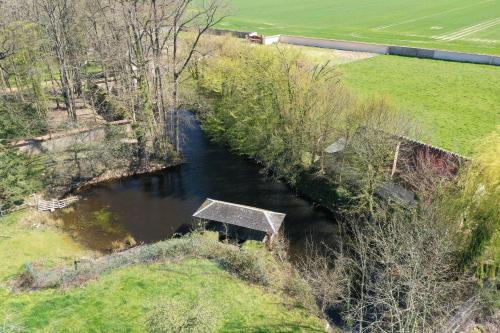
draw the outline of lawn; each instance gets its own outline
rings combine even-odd
[[[412,115],[423,132],[421,139],[437,146],[469,156],[474,155],[476,142],[495,130],[496,126],[500,124],[500,67],[429,60],[391,56],[379,56],[339,66],[344,80],[358,95],[369,96],[376,95],[387,96],[393,104]]]
[[[187,299],[206,298],[222,317],[218,332],[323,332],[323,326],[320,320],[308,314],[302,309],[291,307],[283,302],[280,297],[261,288],[244,282],[224,271],[214,262],[207,260],[187,260],[179,263],[141,265],[114,271],[83,287],[63,290],[48,290],[28,293],[10,294],[6,290],[0,291],[0,304],[3,304],[0,313],[0,323],[7,318],[7,323],[19,325],[28,331],[63,332],[145,332],[144,319],[149,307],[162,298],[178,298]]]
[[[41,217],[27,210],[0,219],[0,243],[0,332],[32,332],[36,331],[51,332],[145,332],[145,316],[154,304],[164,299],[176,299],[191,303],[202,297],[221,316],[217,332],[323,332],[323,322],[303,308],[295,305],[291,299],[274,290],[246,282],[229,273],[214,261],[203,259],[174,260],[155,264],[143,264],[114,270],[81,286],[25,292],[11,292],[9,280],[19,273],[24,263],[30,261],[43,261],[45,265],[70,265],[74,259],[93,255],[57,228],[40,226]]]
[[[292,0],[228,0],[231,15],[220,24],[220,28],[247,31],[257,31],[266,35],[279,34],[287,34],[358,41],[403,45],[494,54],[500,54],[500,0],[436,0],[431,2],[412,0]]]
[[[72,260],[83,257],[94,257],[96,253],[85,248],[81,245],[73,240],[70,236],[56,228],[46,225],[50,222],[45,214],[39,214],[25,209],[25,211],[14,213],[0,219],[0,283],[10,278],[21,271],[25,263],[40,260],[48,267],[58,265],[70,263]]]

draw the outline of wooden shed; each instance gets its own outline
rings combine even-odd
[[[211,199],[207,199],[192,216],[209,222],[209,227],[223,233],[241,240],[255,240],[264,241],[270,246],[274,237],[279,231],[286,215],[284,214],[253,207]]]

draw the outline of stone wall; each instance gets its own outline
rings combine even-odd
[[[105,136],[110,127],[117,127],[123,129],[124,137],[129,135],[132,130],[130,121],[126,120],[121,120],[119,121],[111,122],[104,125],[92,128],[82,128],[55,133],[15,142],[10,145],[13,147],[29,155],[34,155],[49,152],[55,152],[62,151],[71,146],[77,144],[92,142],[102,140]]]

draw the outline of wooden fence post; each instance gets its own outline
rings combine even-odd
[[[391,178],[393,177],[397,169],[397,166],[399,153],[401,142],[398,142],[395,153],[395,155],[392,168],[391,174]]]

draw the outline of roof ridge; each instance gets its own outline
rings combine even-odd
[[[264,214],[268,222],[272,229],[273,233],[276,233],[276,230],[273,223],[272,222],[270,218],[270,216],[269,216],[267,211],[265,211]]]
[[[193,215],[193,216],[198,214],[210,207],[210,206],[214,204],[214,201],[210,199],[208,199],[205,201],[209,200],[213,201],[209,203],[209,204],[202,208],[196,211]]]
[[[258,211],[264,213],[270,213],[280,215],[285,215],[287,214],[272,211],[259,208],[245,205],[239,204],[223,201],[207,198],[207,200],[212,200],[210,201],[226,204],[241,207],[249,209]]]

